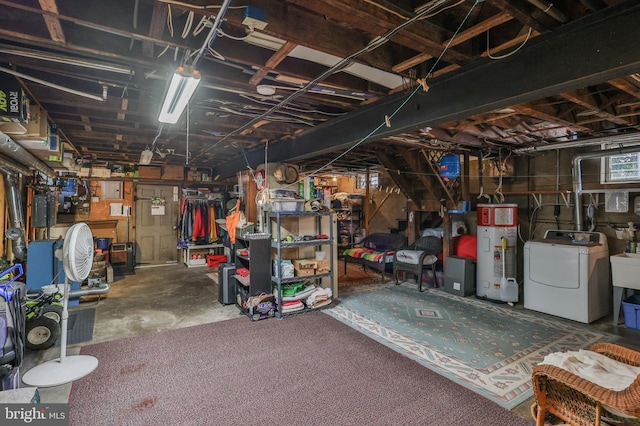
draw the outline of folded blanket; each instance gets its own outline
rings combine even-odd
[[[386,253],[386,258],[384,252],[377,252],[373,250],[364,248],[354,248],[352,249],[348,249],[344,251],[344,256],[349,256],[355,258],[360,258],[364,259],[373,263],[389,263],[393,262],[394,252],[390,251]]]
[[[331,288],[324,288],[318,287],[305,301],[306,306],[312,308],[318,307],[320,302],[328,302],[322,304],[325,305],[331,302],[332,292]]]
[[[596,352],[581,349],[578,351],[558,352],[547,355],[540,364],[547,364],[556,366],[601,386],[616,391],[627,389],[640,374],[640,367],[635,367],[615,360]]]
[[[281,310],[282,313],[287,313],[299,311],[304,309],[304,306],[301,302],[299,306],[288,307],[284,307],[284,305]]]
[[[306,298],[316,290],[316,286],[313,284],[309,284],[302,289],[302,290],[295,294],[288,297],[284,291],[283,292],[282,302],[289,301],[302,300]],[[277,289],[275,289],[273,294],[277,297]]]

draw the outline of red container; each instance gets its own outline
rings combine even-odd
[[[206,259],[208,267],[217,267],[222,263],[226,263],[227,261],[227,256],[223,254],[224,255],[212,254],[206,254]]]

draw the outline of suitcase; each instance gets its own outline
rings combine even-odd
[[[218,266],[218,300],[221,304],[226,305],[235,303],[236,293],[236,280],[234,276],[235,272],[235,264],[223,263]]]

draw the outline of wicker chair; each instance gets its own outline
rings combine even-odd
[[[621,424],[640,425],[640,376],[626,389],[619,391],[614,391],[600,386],[558,367],[550,365],[536,365],[533,370],[532,374],[535,402],[531,407],[531,411],[537,426],[544,426],[545,416],[551,414],[571,425],[617,425]],[[635,366],[640,366],[640,353],[618,345],[609,343],[599,343],[592,346],[590,350],[604,355],[617,361]]]
[[[438,259],[437,255],[441,253],[443,246],[441,238],[434,236],[427,236],[419,238],[407,248],[396,251],[393,266],[393,272],[396,285],[399,285],[398,274],[400,272],[409,273],[415,275],[419,285],[419,292],[424,291],[422,287],[422,275],[425,267],[431,267],[435,283],[436,276],[435,271],[435,267]]]

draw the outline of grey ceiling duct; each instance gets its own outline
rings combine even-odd
[[[15,160],[12,160],[0,154],[0,167],[3,167],[12,171],[26,176],[31,174],[30,169],[20,164],[15,162]]]
[[[19,162],[25,166],[35,169],[51,178],[55,178],[56,174],[54,170],[31,154],[24,148],[15,142],[8,136],[0,131],[0,153],[5,154]]]

